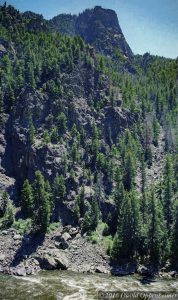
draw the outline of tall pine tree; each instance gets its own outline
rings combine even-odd
[[[35,172],[35,179],[33,187],[34,205],[34,211],[33,222],[36,229],[42,232],[46,232],[47,228],[49,225],[51,214],[51,193],[49,189],[49,185],[47,184],[46,183],[44,177],[40,171]]]
[[[21,193],[21,204],[22,210],[25,216],[28,217],[32,217],[33,211],[33,206],[34,202],[33,195],[33,190],[31,185],[28,180],[27,178],[24,182]]]
[[[175,266],[175,263],[178,268],[178,201],[177,201],[175,206],[174,223],[173,231],[172,242],[172,261]]]
[[[170,234],[171,229],[171,225],[173,220],[173,202],[172,204],[174,181],[174,175],[172,161],[171,156],[168,154],[166,158],[166,159],[163,172],[163,200],[165,217],[167,222],[167,227]]]
[[[157,264],[161,263],[161,261],[165,258],[165,254],[168,250],[168,246],[167,233],[166,226],[164,222],[164,219],[162,209],[160,203],[158,205],[158,201],[155,192],[154,188],[152,187],[150,195],[150,211],[148,235],[148,249],[150,258],[150,262]]]
[[[141,233],[141,222],[140,209],[139,200],[136,195],[136,191],[129,191],[131,192],[126,192],[125,195],[124,201],[121,210],[121,215],[122,217],[120,222],[119,223],[118,229],[114,239],[112,251],[112,258],[117,261],[121,258],[122,259],[133,259],[138,254],[140,233]]]

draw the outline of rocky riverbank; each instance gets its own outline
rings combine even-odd
[[[101,246],[92,244],[87,241],[86,237],[82,236],[78,228],[74,228],[70,226],[62,227],[49,234],[37,236],[33,234],[22,236],[16,232],[13,228],[0,232],[0,272],[12,275],[16,275],[23,276],[36,273],[42,269],[48,270],[57,269],[69,270],[81,272],[88,272],[109,273],[111,269],[109,258],[105,253],[105,251]]]
[[[28,234],[23,236],[17,233],[15,229],[11,228],[0,232],[0,273],[19,276],[24,276],[33,274],[42,270],[51,270],[55,269],[68,270],[77,272],[94,273],[110,273],[117,276],[122,276],[137,273],[143,276],[153,276],[155,273],[161,277],[168,278],[177,276],[177,273],[171,269],[169,265],[168,265],[157,272],[154,268],[150,268],[136,264],[128,264],[124,266],[118,266],[110,264],[110,259],[108,255],[106,255],[105,250],[102,246],[88,242],[86,237],[82,236],[80,230],[71,226],[64,227],[61,227],[49,234],[43,235]]]

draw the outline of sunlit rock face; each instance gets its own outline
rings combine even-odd
[[[78,16],[74,16],[65,14],[62,14],[54,18],[50,21],[54,28],[65,34],[78,35],[82,37],[85,41],[93,46],[100,52],[106,55],[112,56],[118,49],[127,57],[132,57],[133,54],[129,46],[126,41],[122,31],[119,24],[116,12],[110,9],[104,9],[97,5],[94,9],[88,9],[86,10]]]

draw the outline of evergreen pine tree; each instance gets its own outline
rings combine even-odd
[[[140,212],[139,201],[136,195],[135,191],[125,192],[125,196],[121,211],[122,220],[119,223],[118,229],[114,239],[112,251],[112,258],[117,261],[121,258],[122,259],[128,259],[126,260],[132,259],[136,256],[138,255],[138,251],[140,242],[139,241],[141,230],[141,219]]]
[[[64,199],[66,194],[66,189],[64,177],[63,175],[58,176],[58,175],[54,178],[53,191],[55,198],[58,198],[59,196],[61,203]]]
[[[32,217],[33,211],[33,190],[31,185],[28,180],[27,178],[24,182],[21,193],[21,204],[22,210],[25,216],[28,217]]]
[[[37,87],[36,86],[35,78],[34,73],[34,67],[32,63],[30,62],[27,63],[26,72],[26,80],[29,85],[33,88]]]
[[[4,191],[2,195],[2,199],[3,209],[5,212],[8,204],[9,198],[9,197],[8,193],[5,191]]]
[[[136,172],[136,167],[134,154],[129,150],[128,151],[126,154],[124,165],[124,178],[123,176],[124,182],[124,188],[129,191],[134,187],[135,178]]]
[[[165,217],[167,222],[167,227],[170,233],[171,227],[173,216],[173,207],[172,200],[173,196],[174,178],[174,174],[172,162],[170,155],[167,155],[164,167],[163,174],[163,200]]]
[[[123,204],[125,192],[123,183],[121,182],[119,182],[116,187],[116,192],[115,190],[114,198],[116,205],[117,213],[118,221],[120,220],[121,216],[121,209]]]
[[[141,210],[143,222],[145,223],[147,218],[147,202],[146,185],[146,177],[145,164],[143,155],[142,154],[141,161],[141,194],[142,192],[141,197]]]
[[[47,228],[49,225],[51,213],[51,195],[49,192],[48,185],[46,188],[46,183],[44,177],[41,173],[40,171],[36,171],[35,175],[35,179],[33,187],[34,205],[34,210],[33,221],[34,225],[37,230],[42,232],[46,232]]]
[[[36,131],[34,125],[33,126],[32,116],[30,115],[29,119],[28,134],[28,142],[32,145],[34,142],[35,135]]]
[[[164,259],[166,251],[168,250],[168,244],[166,226],[164,226],[164,222],[163,213],[160,204],[158,204],[158,200],[157,200],[154,188],[152,186],[150,197],[150,214],[149,221],[148,238],[149,242],[148,245],[150,260],[152,263],[159,264]]]
[[[43,140],[44,144],[47,144],[51,142],[51,138],[48,132],[48,130],[45,130],[43,134]]]
[[[80,210],[80,216],[82,217],[84,216],[85,208],[85,192],[84,185],[82,185],[81,189],[79,194],[78,203]]]
[[[153,144],[156,146],[158,146],[158,140],[160,131],[160,127],[158,122],[156,118],[154,116],[153,125]]]
[[[89,209],[87,212],[85,212],[83,223],[83,231],[86,232],[90,233],[90,232],[95,230],[98,224],[99,218],[99,208],[96,200],[94,199],[93,198]]]
[[[57,120],[57,125],[59,133],[62,134],[66,131],[67,127],[67,120],[66,115],[62,112],[58,115]]]
[[[174,147],[176,148],[176,152],[174,156],[174,167],[173,165],[174,171],[175,185],[175,189],[177,193],[178,191],[178,146]]]
[[[4,107],[3,98],[3,94],[0,88],[0,115],[3,111],[3,105]]]
[[[172,247],[171,252],[172,262],[178,266],[178,200],[175,205],[174,222],[173,232],[172,239]]]
[[[5,214],[3,219],[2,226],[3,228],[7,228],[11,227],[14,222],[14,208],[11,202],[12,201],[9,201],[6,208]]]
[[[80,199],[78,195],[75,200],[74,209],[74,216],[76,223],[78,223],[80,216],[80,212],[79,201]]]
[[[98,205],[97,200],[95,197],[93,200],[92,198],[91,207],[91,229],[94,230],[95,230],[98,224],[99,220],[99,207]]]

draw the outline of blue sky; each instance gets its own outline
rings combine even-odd
[[[7,3],[13,5],[21,11],[31,10],[32,11],[43,14],[45,18],[49,19],[61,13],[68,13],[77,14],[87,8],[91,8],[96,5],[100,5],[106,8],[110,8],[115,10],[118,16],[119,22],[126,38],[135,55],[137,53],[142,54],[146,52],[163,56],[174,58],[178,56],[178,0],[28,0],[8,0]],[[0,0],[1,5],[4,1]]]

